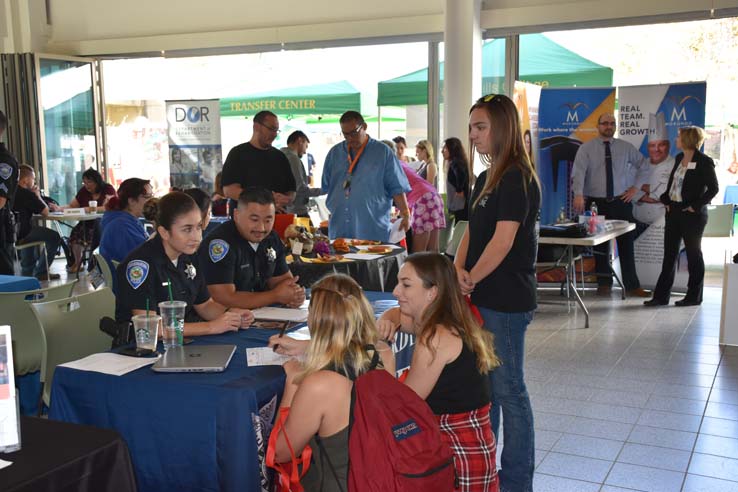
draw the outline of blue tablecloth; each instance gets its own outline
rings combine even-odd
[[[114,429],[120,433],[129,445],[140,492],[193,491],[260,491],[260,481],[258,449],[252,416],[283,391],[284,373],[280,366],[247,368],[244,348],[264,346],[275,330],[251,329],[228,334],[198,337],[196,344],[235,344],[239,349],[224,373],[195,373],[167,374],[155,373],[147,367],[119,377],[61,367],[55,371],[49,417],[53,419]],[[411,358],[412,339],[407,336],[398,337],[398,347],[403,349],[398,355],[398,367],[406,366]],[[367,292],[370,301],[393,299],[390,294]]]
[[[39,280],[33,277],[6,275],[0,275],[0,292],[16,292],[39,289],[41,286]]]

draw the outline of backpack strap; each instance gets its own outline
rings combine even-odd
[[[337,485],[340,492],[345,492],[330,458],[320,436],[316,434],[315,439],[320,449],[321,453],[321,463],[324,456],[335,480]],[[353,399],[353,392],[352,394],[352,401]]]

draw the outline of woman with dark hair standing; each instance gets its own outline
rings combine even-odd
[[[100,243],[100,253],[112,267],[112,261],[119,263],[134,249],[148,239],[148,234],[139,218],[143,216],[144,206],[147,200],[153,197],[152,188],[148,179],[130,178],[123,181],[119,187],[117,196],[110,198],[106,205],[106,210],[101,221],[102,233]]]
[[[115,189],[109,184],[105,182],[101,174],[93,168],[88,168],[82,175],[83,185],[75,197],[65,208],[88,208],[91,200],[97,201],[97,207],[103,207],[110,198],[116,196]],[[74,259],[73,265],[68,267],[68,271],[72,273],[78,272],[83,259],[82,255],[86,245],[90,243],[90,251],[96,249],[100,241],[100,220],[80,221],[72,230],[69,237],[69,241]]]
[[[118,321],[128,321],[135,315],[157,310],[159,302],[173,300],[186,301],[184,331],[185,336],[217,334],[249,327],[254,318],[250,310],[235,308],[228,309],[211,298],[197,259],[197,250],[202,239],[201,212],[194,200],[183,192],[172,192],[161,198],[158,205],[157,226],[157,235],[133,250],[117,269],[116,317]]]
[[[674,303],[678,306],[692,306],[701,304],[703,297],[703,288],[705,268],[701,248],[701,240],[707,221],[707,206],[717,193],[719,189],[713,160],[698,150],[704,141],[704,131],[698,127],[689,126],[680,128],[676,141],[676,147],[682,151],[675,158],[675,164],[668,181],[667,190],[660,196],[660,200],[666,207],[664,238],[664,253],[661,272],[651,300],[643,302],[647,306],[668,305],[672,286],[674,281],[681,242],[684,241],[687,257],[689,277],[687,295],[681,300]]]
[[[445,140],[442,150],[442,155],[444,159],[447,179],[446,185],[447,197],[446,201],[448,210],[453,216],[455,223],[461,220],[468,221],[468,198],[471,184],[469,179],[471,172],[467,155],[462,143],[457,137],[452,137]]]
[[[527,492],[532,490],[534,463],[534,443],[533,414],[524,379],[525,332],[536,307],[536,287],[535,266],[537,247],[537,223],[541,201],[540,184],[524,146],[518,113],[513,101],[503,95],[481,97],[471,108],[469,122],[469,136],[471,144],[489,168],[479,176],[471,199],[469,225],[460,243],[455,259],[460,286],[464,294],[471,294],[471,301],[479,308],[486,329],[492,331],[501,365],[490,374],[492,405],[491,411],[492,427],[497,437],[501,408],[504,425],[504,440],[499,477],[501,490]]]

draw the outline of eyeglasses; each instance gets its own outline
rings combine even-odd
[[[258,122],[260,125],[273,132],[277,134],[278,134],[282,131],[277,127],[272,127],[260,122]]]
[[[345,139],[347,139],[355,137],[359,135],[361,130],[363,126],[364,125],[360,123],[353,131],[349,132],[342,132],[343,135]]]
[[[615,126],[616,124],[616,122],[612,121],[602,121],[604,122],[599,122],[598,125],[603,126]]]

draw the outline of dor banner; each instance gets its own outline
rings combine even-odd
[[[554,224],[562,214],[568,218],[574,215],[572,210],[571,173],[575,156],[581,144],[597,136],[597,119],[602,113],[613,113],[615,102],[615,88],[542,88],[539,107],[538,152],[537,167],[542,188],[541,224]]]
[[[167,114],[171,186],[183,189],[198,187],[209,193],[213,193],[216,174],[222,170],[222,155],[220,125],[220,101],[215,100],[174,100],[166,102]]]
[[[704,129],[705,119],[706,82],[624,87],[619,88],[618,137],[631,143],[647,157],[651,166],[651,176],[633,203],[633,214],[638,223],[635,245],[635,260],[639,279],[644,287],[654,287],[660,274],[663,255],[664,223],[665,208],[659,201],[660,195],[666,191],[669,176],[674,166],[674,157],[679,151],[675,145],[678,128],[685,126],[698,126]],[[678,262],[678,270],[674,285],[676,289],[686,289],[687,275],[686,254],[682,253]]]

